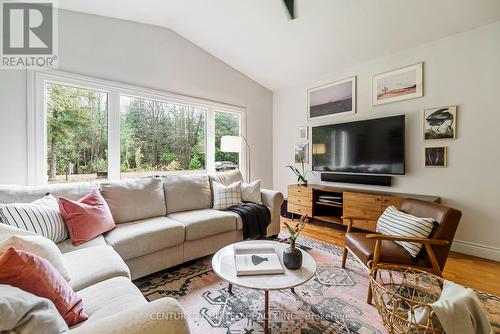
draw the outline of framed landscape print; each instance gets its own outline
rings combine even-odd
[[[356,76],[311,89],[308,92],[308,120],[320,119],[340,114],[352,114],[356,112]]]
[[[301,163],[303,158],[303,160],[304,163],[309,163],[309,144],[307,143],[305,144],[296,144],[295,147],[295,163]]]
[[[420,63],[373,76],[372,81],[372,105],[377,105],[400,101],[421,97],[423,96],[423,63]]]
[[[298,128],[298,136],[299,140],[308,140],[308,127],[306,126],[302,126]]]
[[[426,147],[425,150],[425,157],[424,159],[425,163],[425,167],[447,167],[447,147]]]
[[[445,139],[456,139],[457,117],[457,106],[449,106],[445,107],[429,109],[424,110],[424,140]]]

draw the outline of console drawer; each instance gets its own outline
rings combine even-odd
[[[291,198],[296,196],[303,197],[311,198],[312,201],[312,188],[306,187],[308,186],[289,185],[288,188],[288,197]]]
[[[311,216],[312,214],[312,208],[310,207],[294,204],[290,202],[288,202],[288,212],[297,214],[302,215],[307,215]]]
[[[343,214],[344,216],[365,217],[369,220],[376,220],[380,215],[382,211],[381,196],[367,194],[344,192]]]
[[[312,199],[307,197],[295,196],[293,196],[288,198],[289,203],[291,203],[299,206],[303,206],[307,207],[312,208]]]

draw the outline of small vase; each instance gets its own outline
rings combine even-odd
[[[308,185],[308,181],[306,180],[302,181],[301,181],[297,184],[300,186],[307,186]]]
[[[298,249],[293,246],[291,246],[283,251],[283,260],[285,267],[291,270],[293,270],[300,269],[302,265],[302,252]]]

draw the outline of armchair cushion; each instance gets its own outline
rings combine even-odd
[[[388,235],[407,237],[428,238],[432,231],[434,226],[434,218],[421,218],[398,210],[393,206],[389,206],[383,213],[378,220],[377,225],[377,232]],[[422,244],[420,243],[401,241],[393,241],[400,245],[413,257],[417,257],[417,256],[422,248]]]
[[[404,264],[428,267],[429,265],[424,257],[413,258],[402,246],[393,241],[386,240],[382,240],[380,257],[379,262]],[[354,233],[350,232],[345,234],[345,245],[366,265],[371,260],[373,260],[376,240],[374,239],[369,239],[366,237],[368,233]]]

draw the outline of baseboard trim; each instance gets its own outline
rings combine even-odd
[[[458,240],[454,240],[451,249],[452,251],[469,255],[471,255],[496,261],[500,261],[500,248],[490,246],[480,245],[475,243],[464,241]]]

